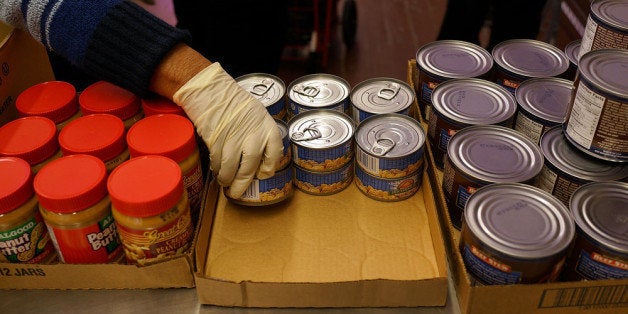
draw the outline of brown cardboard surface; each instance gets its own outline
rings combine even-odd
[[[14,29],[5,24],[0,23],[0,126],[16,118],[17,116],[17,111],[15,107],[15,101],[20,93],[27,88],[35,84],[46,81],[53,80],[54,76],[44,47],[33,39],[26,33],[20,30]]]
[[[442,187],[443,172],[436,167],[429,143],[426,154],[427,170],[432,185],[448,257],[451,274],[460,306],[461,313],[470,314],[511,313],[570,313],[628,313],[628,279],[620,280],[581,281],[577,282],[558,282],[542,284],[501,285],[487,286],[472,286],[470,278],[466,270],[458,247],[460,232],[450,222]],[[409,77],[416,78],[415,60],[410,60],[408,68]]]
[[[412,198],[399,202],[380,202],[364,196],[354,184],[339,193],[326,196],[313,196],[297,190],[291,199],[276,205],[264,207],[244,207],[229,202],[214,184],[213,197],[216,203],[213,215],[206,209],[197,241],[196,288],[200,303],[227,306],[256,307],[376,307],[445,306],[447,294],[447,270],[442,239],[435,212],[435,205],[429,179],[424,175],[421,189]]]

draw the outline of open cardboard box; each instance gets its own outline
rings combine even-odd
[[[371,199],[361,193],[353,183],[337,194],[322,196],[309,195],[295,188],[293,197],[278,204],[261,207],[239,206],[228,201],[215,182],[211,187],[197,239],[195,280],[199,303],[233,307],[395,307],[444,306],[447,301],[447,268],[444,245],[431,184],[424,172],[420,190],[411,198],[398,202],[382,202]]]
[[[426,170],[432,184],[446,247],[451,274],[460,307],[461,313],[474,314],[507,313],[570,313],[628,313],[628,279],[620,280],[581,281],[577,282],[559,282],[539,284],[476,286],[472,285],[470,277],[465,268],[458,246],[460,235],[460,231],[451,224],[442,187],[443,171],[436,167],[430,145],[426,144]],[[409,77],[416,78],[416,63],[413,59],[408,64]]]

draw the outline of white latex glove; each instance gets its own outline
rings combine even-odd
[[[219,184],[223,186],[229,186],[228,192],[232,198],[239,198],[246,190],[254,177],[264,179],[274,175],[275,169],[283,153],[282,139],[276,123],[262,103],[238,85],[236,81],[222,69],[219,63],[213,63],[191,79],[176,92],[173,97],[174,102],[181,106],[194,124],[199,134],[208,146],[210,154],[210,168],[215,173]]]

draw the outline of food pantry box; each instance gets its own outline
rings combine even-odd
[[[443,172],[435,164],[429,143],[426,148],[427,173],[432,184],[448,256],[452,278],[462,313],[482,314],[499,313],[595,313],[619,313],[628,311],[628,280],[613,280],[566,282],[558,282],[542,284],[501,285],[487,286],[473,286],[469,275],[466,271],[462,258],[458,248],[460,233],[450,222],[442,187]],[[410,59],[408,69],[410,78],[416,78],[416,62]]]
[[[322,196],[310,195],[296,190],[292,198],[278,204],[262,207],[239,206],[228,201],[219,187],[213,185],[210,189],[214,204],[212,212],[208,202],[197,238],[196,255],[196,289],[199,303],[235,307],[394,307],[445,306],[447,299],[447,270],[445,252],[430,183],[424,174],[421,189],[411,198],[398,202],[378,202],[363,195],[353,183],[337,194]]]

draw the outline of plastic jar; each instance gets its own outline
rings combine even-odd
[[[108,114],[91,114],[79,118],[69,123],[59,134],[59,142],[63,155],[84,154],[95,156],[102,160],[105,164],[107,171],[110,172],[121,163],[129,159],[130,154],[127,147],[125,137],[125,128],[122,120],[115,116]]]
[[[144,117],[139,97],[125,89],[105,81],[99,81],[87,87],[79,96],[79,103],[81,111],[85,115],[99,113],[107,113],[112,114],[122,119],[127,130],[136,122]]]
[[[30,164],[33,173],[37,173],[42,167],[50,161],[62,156],[62,154],[59,148],[58,139],[58,133],[55,123],[49,118],[38,116],[30,116],[16,119],[0,127],[0,156],[6,156],[22,158]]]
[[[131,158],[147,155],[159,155],[167,157],[178,163],[181,167],[183,180],[189,199],[193,221],[197,220],[200,210],[202,193],[204,184],[199,151],[196,140],[194,127],[190,120],[181,116],[172,114],[161,114],[144,118],[133,126],[127,133],[127,141],[130,152]]]
[[[16,108],[20,117],[31,116],[43,116],[52,120],[60,131],[67,123],[81,115],[79,108],[76,89],[72,84],[62,81],[48,81],[31,86],[18,95],[16,102]]]
[[[175,103],[166,98],[162,97],[156,97],[152,98],[141,99],[141,103],[144,114],[146,117],[159,114],[176,114],[184,117],[188,117],[183,109]]]
[[[51,162],[47,165],[35,176],[34,183],[35,192],[39,200],[39,207],[61,261],[67,263],[79,263],[84,264],[113,262],[118,260],[122,252],[111,210],[111,203],[107,194],[106,183],[107,172],[104,163],[95,156],[81,154],[62,157]]]
[[[107,185],[112,202],[112,210],[124,248],[127,260],[130,264],[147,265],[185,252],[191,245],[194,230],[191,219],[187,194],[184,187],[179,165],[171,159],[156,154],[134,158],[122,164],[111,173]]]
[[[33,189],[33,178],[30,166],[27,162],[19,158],[11,157],[0,157],[0,261],[16,263],[50,263],[56,259],[56,254],[38,207],[38,201]]]

